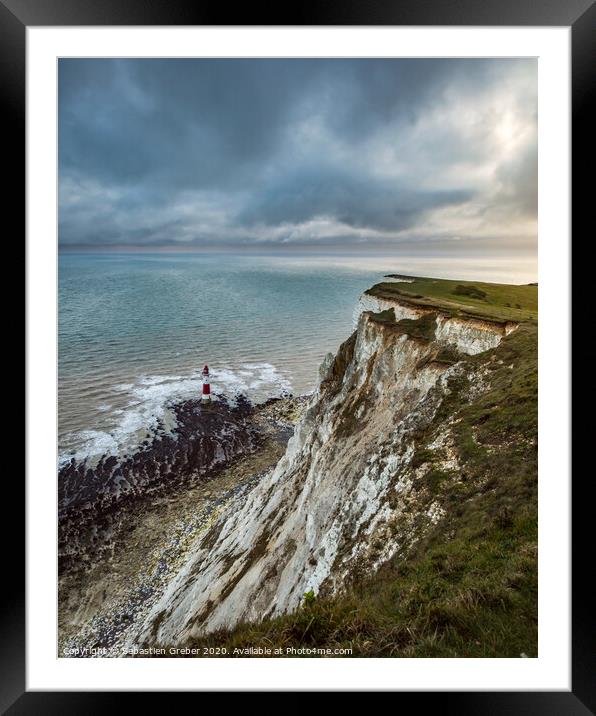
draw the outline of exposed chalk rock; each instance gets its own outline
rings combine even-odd
[[[503,336],[508,334],[518,326],[513,322],[502,324],[475,318],[468,318],[450,317],[439,314],[437,318],[436,340],[453,346],[462,353],[473,355],[496,347]],[[361,314],[368,311],[377,313],[389,309],[394,309],[396,321],[404,319],[417,319],[428,313],[433,312],[433,308],[418,308],[403,304],[396,300],[383,299],[365,293],[360,297],[353,314],[353,322],[356,327]]]
[[[208,532],[197,539],[189,558],[130,639],[130,643],[180,643],[193,636],[246,621],[286,613],[298,607],[306,591],[338,593],[363,564],[372,570],[397,553],[408,548],[443,517],[443,509],[426,492],[412,488],[420,473],[412,466],[413,434],[432,420],[448,388],[447,378],[464,370],[460,362],[451,363],[434,359],[442,345],[451,345],[463,354],[476,354],[496,346],[509,329],[487,321],[437,316],[434,341],[417,338],[373,319],[371,313],[393,308],[397,319],[416,319],[429,312],[364,295],[355,310],[356,332],[321,365],[319,386],[275,470],[255,487],[242,507],[229,507]],[[440,444],[448,446],[448,435],[439,435]],[[455,457],[446,456],[450,466],[457,466]]]

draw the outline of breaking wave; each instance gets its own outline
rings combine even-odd
[[[104,402],[95,408],[110,425],[106,430],[84,430],[71,433],[63,437],[59,459],[59,466],[74,457],[77,461],[87,459],[91,462],[105,454],[112,455],[121,454],[135,447],[158,430],[169,432],[175,427],[175,417],[171,407],[178,401],[201,397],[202,377],[199,371],[189,376],[175,375],[142,375],[134,382],[116,384],[111,389],[115,403],[124,403],[124,407],[113,408],[109,402]],[[292,389],[291,379],[269,363],[244,363],[235,368],[227,367],[217,368],[210,371],[210,380],[213,397],[233,402],[240,395],[247,396],[253,403],[290,393]]]

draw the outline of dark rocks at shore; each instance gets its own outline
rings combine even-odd
[[[133,453],[119,457],[105,455],[94,465],[73,459],[59,470],[58,490],[59,528],[59,572],[83,567],[96,557],[112,549],[114,539],[122,529],[134,528],[134,524],[128,524],[134,504],[149,497],[158,497],[187,483],[205,479],[229,464],[233,460],[251,452],[260,444],[259,430],[250,420],[254,407],[244,398],[240,396],[232,406],[224,400],[215,400],[203,405],[200,400],[188,400],[173,406],[177,425],[171,434],[166,434],[161,427]]]

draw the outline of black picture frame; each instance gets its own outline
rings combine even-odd
[[[590,155],[587,149],[591,135],[589,105],[596,62],[596,8],[591,0],[370,0],[365,4],[333,2],[304,2],[294,6],[248,4],[234,7],[234,25],[275,25],[570,26],[572,34],[572,174],[574,189],[572,208],[574,228],[586,223],[593,183],[580,181],[580,177],[590,175]],[[25,74],[27,26],[139,25],[227,25],[230,11],[226,5],[177,0],[0,0],[0,92],[5,141],[15,152],[10,156],[5,155],[4,175],[11,178],[4,188],[4,215],[11,213],[16,227],[24,224],[25,208]],[[572,690],[568,692],[429,692],[396,694],[402,707],[405,699],[424,699],[423,705],[446,713],[469,714],[596,714],[596,665],[593,634],[593,614],[590,559],[579,555],[579,545],[593,543],[587,491],[591,480],[578,480],[573,489],[572,538],[577,549],[573,554],[572,643]],[[17,520],[4,537],[3,573],[10,576],[4,581],[0,647],[0,707],[5,714],[97,713],[138,707],[137,695],[131,693],[41,692],[25,691],[25,532],[18,522],[20,514],[16,506],[24,502],[24,484],[5,472],[4,489],[4,511]],[[158,708],[164,695],[151,694],[153,708]],[[581,428],[575,439],[582,441]]]

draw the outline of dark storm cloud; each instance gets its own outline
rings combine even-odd
[[[71,168],[106,181],[125,184],[141,180],[158,183],[168,192],[177,187],[196,188],[234,185],[251,170],[253,164],[272,155],[285,130],[288,116],[299,101],[306,85],[314,79],[307,63],[284,63],[284,69],[266,61],[194,60],[62,60],[60,67],[60,120],[61,159],[65,169]]]
[[[249,226],[259,222],[270,225],[289,223],[299,224],[316,216],[335,218],[341,223],[354,228],[370,228],[384,230],[401,230],[411,226],[426,210],[450,204],[461,203],[471,197],[471,192],[459,190],[427,191],[401,185],[392,179],[382,179],[313,167],[306,171],[290,173],[278,181],[272,182],[238,218]]]
[[[536,215],[536,64],[528,60],[60,60],[59,73],[60,241],[62,245],[201,246],[349,245],[386,246],[399,241],[425,241],[452,234],[469,241],[518,235],[531,243]]]

